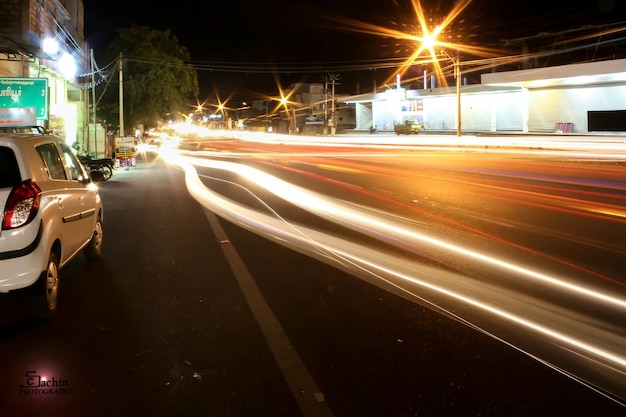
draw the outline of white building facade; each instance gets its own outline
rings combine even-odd
[[[461,130],[466,133],[503,132],[544,133],[550,132],[590,134],[626,134],[626,60],[613,60],[524,70],[482,74],[481,84],[462,86],[460,92]],[[378,131],[393,131],[393,124],[407,120],[416,120],[423,124],[425,131],[455,131],[456,127],[458,98],[455,86],[438,88],[411,90],[396,88],[379,93],[354,96],[344,100],[355,107],[356,130],[365,130],[375,126]]]

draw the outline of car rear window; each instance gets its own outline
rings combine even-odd
[[[49,174],[52,179],[65,180],[67,179],[62,160],[59,154],[58,150],[54,144],[49,143],[41,145],[36,148],[42,159],[46,165],[48,169]]]
[[[0,149],[0,188],[11,188],[22,181],[15,155],[12,149],[2,146]]]

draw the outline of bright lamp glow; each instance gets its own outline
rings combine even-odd
[[[76,74],[76,70],[77,70],[75,62],[72,56],[64,52],[58,61],[59,69],[62,75],[69,79],[73,79]]]
[[[43,41],[42,48],[43,46],[43,51],[48,55],[52,57],[55,57],[59,51],[59,46],[56,40],[57,39],[46,37]]]

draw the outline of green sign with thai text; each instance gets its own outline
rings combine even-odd
[[[36,108],[36,118],[42,120],[48,120],[49,116],[48,85],[48,80],[45,78],[20,78],[0,77],[0,109],[19,108]]]

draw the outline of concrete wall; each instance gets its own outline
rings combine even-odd
[[[378,131],[389,131],[393,132],[394,127],[394,123],[396,120],[400,120],[401,109],[401,105],[399,101],[376,101],[372,103],[372,111],[373,115],[372,122]]]
[[[461,95],[461,125],[463,131],[474,132],[505,131],[522,131],[524,127],[524,110],[525,102],[521,91],[507,92],[465,94]],[[444,96],[432,96],[424,98],[424,113],[425,129],[430,130],[456,130],[456,120],[457,98],[454,94]]]
[[[552,131],[556,122],[569,122],[574,123],[574,133],[588,133],[587,118],[587,111],[608,110],[626,110],[626,85],[598,85],[594,86],[578,86],[547,89],[529,90],[529,131]]]
[[[373,119],[373,115],[371,103],[363,104],[365,103],[356,103],[355,107],[356,129],[361,130],[368,129],[374,125]]]

